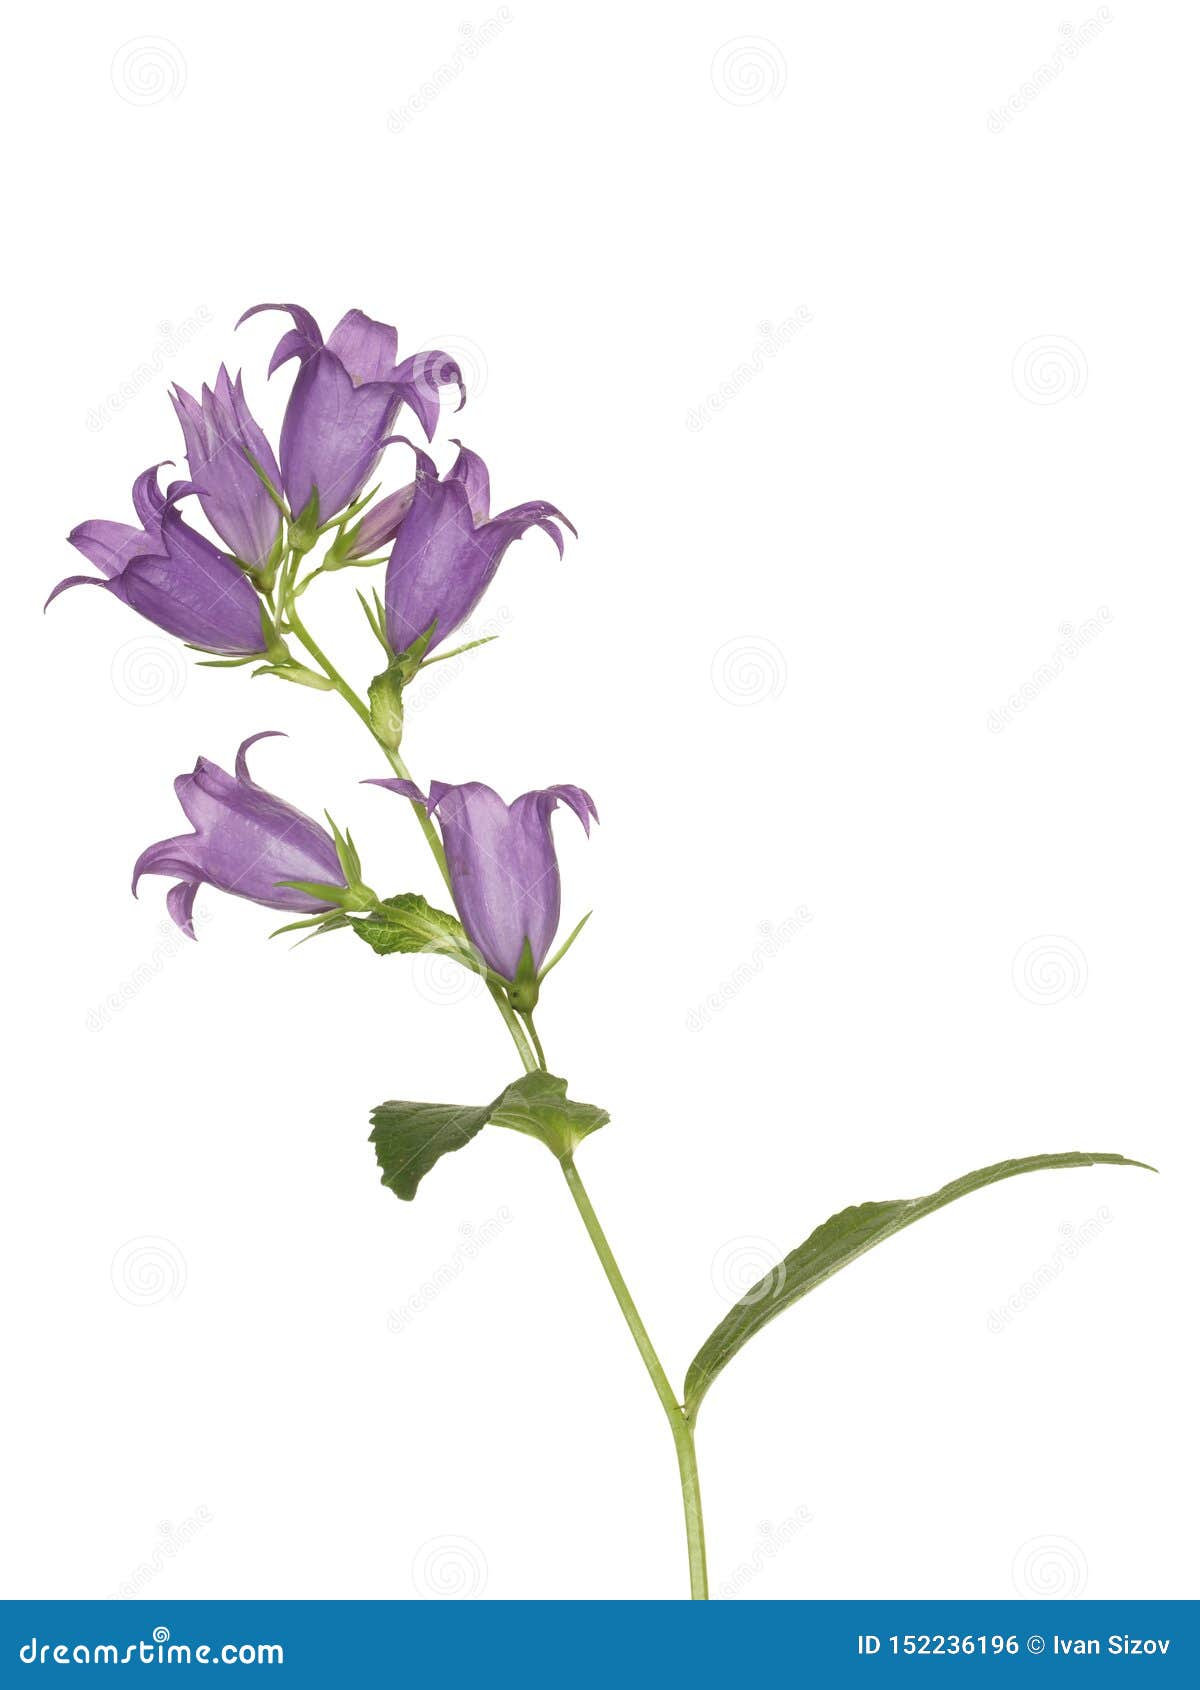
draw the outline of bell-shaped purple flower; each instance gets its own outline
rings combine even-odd
[[[58,583],[46,603],[70,587],[85,584],[101,586],[156,625],[191,644],[227,656],[255,655],[265,650],[259,598],[249,580],[235,562],[185,522],[173,505],[192,488],[185,482],[172,483],[165,497],[159,487],[156,465],[140,475],[133,488],[133,504],[141,527],[103,520],[88,521],[75,528],[67,539],[101,571],[102,578],[87,575],[71,576]]]
[[[490,486],[486,466],[477,454],[460,445],[459,455],[447,475],[439,480],[433,460],[416,448],[417,476],[412,507],[402,523],[386,569],[385,600],[387,633],[393,650],[401,653],[436,621],[435,631],[427,649],[432,651],[471,615],[490,584],[509,545],[535,525],[550,535],[562,557],[563,537],[554,517],[575,533],[574,527],[556,507],[543,501],[530,501],[489,517]]]
[[[281,534],[282,519],[277,505],[250,460],[249,453],[281,495],[282,480],[272,447],[246,405],[240,373],[232,382],[223,364],[211,389],[204,385],[199,401],[177,386],[171,396],[184,436],[191,482],[204,512],[216,532],[241,562],[255,569],[266,563]]]
[[[278,883],[299,880],[341,887],[346,884],[334,840],[315,820],[251,781],[244,753],[250,745],[277,732],[270,730],[247,737],[238,750],[234,777],[202,757],[190,774],[177,777],[174,790],[194,832],[156,842],[141,853],[133,870],[133,892],[144,873],[167,875],[179,881],[166,894],[171,919],[190,937],[195,938],[192,917],[193,901],[201,883],[272,908],[299,913],[319,913],[337,906]]]
[[[427,797],[411,780],[381,779],[373,782],[422,803],[439,821],[455,907],[468,935],[495,973],[510,981],[516,978],[526,941],[531,949],[534,971],[540,970],[554,939],[560,916],[561,891],[559,870],[551,829],[551,816],[559,802],[566,803],[589,833],[591,819],[599,820],[589,793],[571,784],[526,793],[509,805],[491,788],[477,781],[454,786],[432,781]]]
[[[300,516],[316,492],[316,525],[328,522],[353,501],[366,485],[389,438],[401,404],[407,402],[416,413],[428,439],[433,436],[438,418],[441,386],[457,385],[461,402],[466,398],[459,366],[443,352],[423,352],[398,364],[396,328],[377,322],[356,309],[345,314],[326,341],[310,312],[295,304],[261,304],[245,312],[239,322],[265,309],[290,312],[295,327],[284,334],[271,357],[269,374],[295,356],[301,363],[286,409],[280,445],[284,490],[294,519]]]

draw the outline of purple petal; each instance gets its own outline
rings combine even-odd
[[[168,890],[166,901],[169,915],[178,927],[191,939],[196,939],[193,922],[192,912],[195,898],[201,883],[193,881],[176,884]]]
[[[356,386],[367,382],[388,380],[392,375],[397,356],[397,332],[395,328],[372,319],[360,310],[353,309],[344,315],[331,333],[326,343],[327,348],[340,359]]]
[[[473,520],[477,526],[488,520],[490,505],[490,478],[485,464],[481,457],[456,440],[452,443],[459,445],[459,454],[445,479],[460,482],[466,491]]]
[[[459,391],[459,403],[456,409],[461,409],[466,400],[466,392],[460,368],[445,352],[435,350],[416,354],[397,366],[392,378],[403,387],[404,397],[416,414],[428,439],[433,440],[440,412],[440,390],[443,386],[456,385]]]

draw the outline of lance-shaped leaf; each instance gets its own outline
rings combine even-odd
[[[1009,1160],[968,1173],[930,1195],[912,1199],[868,1203],[844,1209],[817,1228],[808,1239],[752,1287],[729,1311],[695,1355],[685,1382],[685,1411],[693,1417],[714,1379],[739,1349],[771,1320],[854,1259],[901,1230],[959,1198],[994,1183],[1028,1172],[1081,1167],[1102,1163],[1148,1168],[1150,1166],[1113,1153],[1087,1153],[1072,1151]]]
[[[408,893],[386,898],[371,912],[354,920],[353,925],[359,936],[381,955],[435,951],[448,955],[477,970],[481,967],[457,917],[433,907],[419,894]]]
[[[442,1155],[461,1149],[487,1124],[492,1106],[475,1107],[390,1100],[374,1108],[371,1118],[373,1129],[370,1135],[382,1173],[382,1183],[392,1189],[400,1199],[413,1200],[420,1182]]]

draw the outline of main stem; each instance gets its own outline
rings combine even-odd
[[[692,1599],[705,1599],[708,1595],[703,1518],[692,1422],[677,1399],[636,1306],[572,1158],[568,1155],[561,1163],[568,1186],[670,1424],[678,1463],[683,1498]]]
[[[676,1451],[685,1513],[691,1597],[706,1600],[708,1593],[703,1520],[693,1424],[677,1399],[617,1263],[571,1155],[561,1162],[569,1189],[667,1417]],[[370,710],[321,649],[295,610],[294,598],[281,583],[281,597],[291,629],[375,739],[399,779],[412,779],[402,757],[376,734]],[[502,988],[488,984],[490,992],[512,1038],[527,1073],[546,1068],[545,1057],[530,1014],[523,1027]],[[412,807],[448,889],[451,883],[443,847],[423,804],[414,801]]]

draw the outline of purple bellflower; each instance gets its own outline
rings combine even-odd
[[[67,538],[101,573],[102,578],[88,575],[71,576],[57,583],[46,604],[70,587],[85,584],[101,586],[157,626],[191,644],[227,656],[255,655],[266,650],[259,601],[253,586],[235,562],[183,520],[174,503],[192,490],[191,483],[173,482],[164,496],[159,486],[156,465],[139,476],[133,487],[133,504],[141,527],[104,520],[90,520],[76,527]]]
[[[416,448],[417,474],[412,507],[401,523],[387,566],[385,586],[386,630],[393,651],[403,652],[436,621],[427,650],[432,651],[468,618],[483,597],[509,545],[535,525],[550,535],[562,557],[563,537],[554,517],[575,533],[574,527],[556,507],[543,501],[530,501],[489,517],[490,488],[487,467],[477,454],[460,445],[458,457],[446,476],[439,480],[432,458]]]
[[[590,833],[590,820],[599,818],[589,793],[570,784],[525,793],[509,805],[491,788],[477,781],[454,786],[432,781],[427,797],[411,780],[381,779],[373,782],[422,803],[439,821],[455,907],[468,935],[495,973],[512,982],[517,976],[526,942],[530,948],[534,972],[541,970],[558,928],[561,900],[560,874],[551,830],[551,816],[559,801],[567,805]]]
[[[278,507],[247,455],[251,454],[278,493],[282,494],[282,480],[272,448],[246,405],[240,373],[232,382],[223,364],[211,389],[204,385],[199,401],[177,386],[171,396],[184,436],[192,486],[213,529],[242,563],[257,570],[267,563],[280,537],[283,522]]]
[[[429,439],[434,435],[440,407],[439,387],[457,384],[462,405],[466,395],[458,365],[443,352],[426,352],[397,363],[397,330],[353,309],[344,315],[326,341],[311,313],[296,304],[259,304],[244,313],[239,323],[263,310],[282,310],[291,314],[295,326],[284,334],[271,357],[269,375],[294,356],[301,364],[285,412],[280,445],[284,490],[294,519],[299,518],[316,494],[315,527],[331,520],[362,492],[378,461],[402,403],[409,403]]]
[[[194,832],[152,843],[139,857],[133,871],[133,893],[144,873],[174,876],[179,883],[169,889],[166,902],[172,919],[189,937],[196,938],[191,917],[194,899],[201,883],[272,908],[291,912],[316,913],[336,909],[335,904],[278,883],[288,880],[304,880],[343,888],[346,883],[334,840],[315,820],[251,781],[245,757],[248,746],[277,732],[271,730],[248,737],[238,749],[234,777],[202,757],[192,772],[175,779],[175,792]]]

